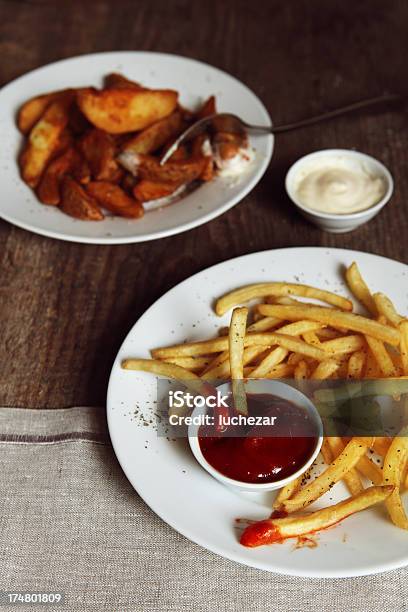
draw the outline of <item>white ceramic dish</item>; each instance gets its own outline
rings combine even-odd
[[[298,470],[286,478],[267,483],[251,483],[234,480],[226,476],[214,468],[205,458],[201,450],[198,435],[199,426],[193,423],[189,426],[188,435],[190,447],[199,464],[212,476],[225,485],[242,492],[249,492],[256,493],[276,490],[285,486],[308,470],[319,454],[323,441],[322,422],[319,413],[308,397],[293,387],[277,380],[248,380],[244,382],[246,393],[257,393],[272,394],[294,403],[307,411],[319,429],[319,433],[313,453],[307,462]],[[226,383],[216,388],[223,396],[231,393],[231,383]],[[203,408],[197,408],[192,412],[193,417],[203,413]]]
[[[304,217],[325,231],[336,233],[344,233],[349,232],[366,223],[376,216],[389,201],[392,195],[394,186],[392,176],[386,167],[375,158],[357,151],[345,149],[328,149],[314,152],[299,159],[293,164],[286,175],[285,186],[288,195]],[[340,160],[349,167],[359,171],[362,164],[372,174],[383,179],[385,186],[385,194],[378,203],[363,211],[347,214],[337,214],[323,213],[307,207],[301,203],[297,195],[297,187],[299,182],[318,158],[330,161]]]
[[[132,357],[149,357],[151,348],[172,343],[205,338],[216,334],[218,327],[228,324],[229,315],[219,318],[212,311],[214,299],[227,291],[245,284],[270,280],[308,283],[348,295],[343,279],[344,267],[356,259],[366,280],[374,290],[388,293],[401,313],[408,314],[406,290],[408,267],[404,264],[369,254],[337,249],[315,248],[291,248],[252,254],[225,262],[194,275],[168,292],[147,310],[130,331],[119,352],[113,366],[107,396],[107,416],[113,446],[120,463],[129,480],[148,505],[165,521],[182,534],[211,551],[249,566],[290,575],[316,577],[346,577],[370,574],[408,565],[408,533],[395,527],[388,519],[383,507],[376,507],[351,517],[336,527],[318,534],[318,547],[294,550],[294,541],[289,541],[281,545],[248,549],[239,544],[235,518],[263,519],[270,513],[273,493],[236,493],[208,475],[198,464],[190,450],[187,439],[169,440],[164,436],[158,437],[156,428],[143,426],[140,420],[140,411],[148,419],[155,419],[157,392],[157,378],[147,373],[125,371],[120,368],[121,359]],[[349,495],[340,482],[313,507],[335,503]],[[408,509],[408,498],[405,494],[404,499]]]
[[[248,170],[237,180],[218,178],[194,191],[181,200],[161,209],[151,211],[139,220],[111,217],[99,222],[89,222],[73,219],[54,207],[42,205],[28,187],[21,181],[16,159],[23,140],[15,124],[15,113],[23,102],[38,94],[71,86],[101,85],[103,76],[111,72],[120,72],[153,88],[172,88],[180,91],[180,100],[183,105],[194,108],[211,94],[216,95],[219,111],[230,111],[241,116],[250,123],[265,125],[270,125],[270,118],[264,106],[254,93],[235,78],[220,70],[200,62],[179,56],[147,52],[112,52],[82,56],[60,61],[29,73],[9,84],[0,91],[2,145],[0,149],[0,178],[2,189],[2,196],[0,204],[0,217],[22,228],[47,236],[75,242],[105,244],[134,243],[166,237],[191,229],[220,215],[243,199],[259,181],[269,164],[273,148],[273,136],[264,136],[251,139],[250,143],[256,150],[255,159]]]

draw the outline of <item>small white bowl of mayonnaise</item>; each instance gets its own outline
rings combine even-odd
[[[381,162],[370,156],[356,151],[344,149],[328,149],[312,153],[301,158],[293,164],[286,176],[285,185],[288,195],[298,208],[303,216],[322,229],[330,232],[339,233],[349,232],[372,219],[388,202],[393,192],[393,179],[389,171]]]

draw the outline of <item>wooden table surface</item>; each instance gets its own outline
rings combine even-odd
[[[147,307],[167,290],[197,271],[232,257],[270,248],[312,245],[349,248],[376,253],[407,262],[408,140],[407,111],[391,110],[379,114],[361,114],[278,137],[272,163],[258,186],[236,207],[210,223],[180,235],[144,244],[113,246],[78,245],[37,236],[0,221],[1,247],[0,259],[2,339],[1,350],[2,376],[0,405],[53,408],[74,405],[104,405],[108,376],[116,353],[127,331]],[[408,5],[404,0],[389,2],[381,0],[345,1],[311,0],[250,2],[243,0],[139,0],[89,1],[77,0],[0,0],[0,86],[45,63],[80,54],[111,50],[154,50],[190,56],[224,69],[248,85],[265,103],[275,123],[283,123],[368,96],[405,89],[406,74]],[[331,147],[356,148],[380,158],[391,170],[395,179],[395,193],[390,205],[373,222],[351,234],[340,235],[325,234],[303,220],[294,210],[284,192],[284,174],[292,162],[312,150]]]

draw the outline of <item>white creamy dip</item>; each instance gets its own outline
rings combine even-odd
[[[298,178],[295,193],[300,204],[308,208],[319,212],[342,215],[365,210],[379,202],[385,194],[386,186],[383,178],[368,171],[362,163],[349,164],[342,158],[326,159],[319,157],[311,164],[302,170],[301,174]]]

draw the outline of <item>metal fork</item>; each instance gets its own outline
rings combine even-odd
[[[385,103],[400,102],[404,100],[402,96],[394,94],[388,94],[359,101],[352,104],[305,119],[291,123],[279,126],[259,126],[248,124],[239,117],[233,114],[227,113],[217,113],[204,118],[198,121],[186,129],[177,139],[161,158],[160,163],[162,166],[179,147],[179,146],[205,131],[210,132],[225,131],[240,134],[250,133],[255,135],[276,134],[286,132],[334,118],[344,114],[356,111],[360,109]]]

